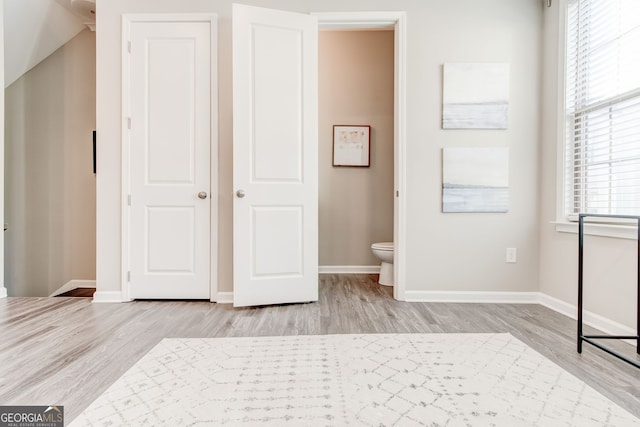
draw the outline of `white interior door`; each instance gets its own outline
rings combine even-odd
[[[317,20],[313,16],[233,4],[233,81],[234,103],[233,113],[234,203],[234,306],[241,306],[316,301],[318,297],[317,159]]]
[[[132,22],[130,28],[130,123],[129,127],[130,173],[130,263],[129,294],[131,298],[176,299],[210,299],[210,250],[211,243],[210,180],[211,108],[211,22]]]

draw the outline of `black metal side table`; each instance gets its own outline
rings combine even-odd
[[[616,215],[592,214],[579,214],[579,250],[578,283],[578,319],[577,342],[577,349],[578,353],[582,353],[582,347],[583,341],[588,343],[630,364],[636,367],[640,368],[640,362],[629,358],[593,340],[600,339],[624,339],[636,341],[636,353],[640,355],[640,313],[637,311],[640,306],[640,216]],[[583,267],[584,245],[584,221],[586,217],[594,217],[636,220],[638,226],[637,247],[637,291],[636,314],[636,336],[603,335],[583,335]]]

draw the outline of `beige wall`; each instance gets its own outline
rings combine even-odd
[[[324,266],[359,266],[380,264],[370,251],[371,242],[393,241],[393,182],[394,60],[394,31],[321,31],[319,35],[319,265]],[[358,124],[371,125],[370,168],[332,167],[333,128],[334,124]]]
[[[563,72],[564,18],[561,12],[566,4],[566,0],[553,1],[553,7],[544,11],[544,41],[543,98],[542,109],[543,113],[540,181],[541,185],[540,222],[540,290],[544,293],[572,305],[577,305],[578,242],[576,233],[559,233],[552,221],[559,219],[559,196],[563,177],[558,173],[559,155],[563,145],[562,112]],[[636,243],[632,240],[605,237],[587,236],[585,240],[585,309],[635,330],[636,278]]]
[[[46,296],[71,280],[95,280],[95,177],[92,171],[92,132],[95,126],[95,33],[85,30],[19,79],[5,90],[6,104],[5,222],[10,226],[6,233],[5,280],[10,296]]]
[[[407,183],[406,201],[406,290],[419,298],[424,291],[538,291],[539,256],[538,235],[539,213],[536,206],[538,191],[542,39],[542,2],[538,0],[496,0],[489,2],[470,0],[443,1],[439,0],[247,0],[242,3],[297,12],[403,10],[407,15],[406,134],[407,141],[405,174]],[[219,269],[217,273],[220,291],[232,291],[232,129],[231,0],[182,0],[97,0],[97,126],[102,142],[98,149],[97,204],[97,284],[100,297],[109,300],[119,298],[121,287],[120,247],[121,184],[121,22],[123,13],[200,12],[217,13],[219,21],[219,194]],[[441,149],[453,146],[510,146],[510,211],[506,214],[441,214]],[[442,64],[448,62],[508,62],[511,70],[509,130],[483,130],[445,131],[441,129]],[[518,264],[505,264],[506,247],[518,248]]]

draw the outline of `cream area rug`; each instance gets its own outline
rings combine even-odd
[[[637,418],[509,334],[362,334],[244,338],[164,339],[119,379],[73,422],[72,426],[449,426],[640,426]]]

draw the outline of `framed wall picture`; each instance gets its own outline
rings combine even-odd
[[[370,126],[366,125],[334,125],[333,131],[333,166],[360,167],[370,167]]]

